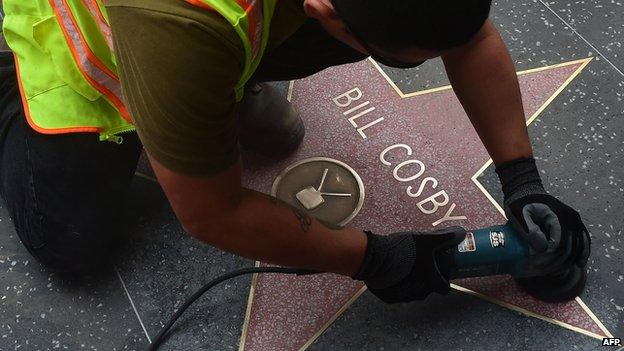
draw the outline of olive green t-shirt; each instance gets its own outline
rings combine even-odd
[[[244,50],[240,38],[229,23],[218,13],[191,5],[182,0],[107,0],[106,5],[113,33],[116,53],[125,101],[131,113],[141,140],[151,156],[170,169],[184,174],[211,174],[227,168],[238,160],[239,156],[234,87],[239,80],[244,66]],[[272,23],[267,52],[276,47],[294,33],[305,21],[306,17],[303,11],[303,0],[282,0],[277,3]]]

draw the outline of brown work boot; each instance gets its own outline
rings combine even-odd
[[[305,133],[305,127],[298,113],[286,98],[270,85],[266,84],[250,84],[245,90],[245,95],[238,108],[240,127],[240,144],[246,149],[273,158],[285,157],[295,151],[302,141]]]

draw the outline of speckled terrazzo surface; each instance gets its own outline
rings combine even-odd
[[[360,287],[333,275],[293,280],[285,277],[265,276],[255,282],[249,322],[244,323],[252,279],[246,276],[219,286],[188,310],[162,350],[236,350],[244,333],[246,350],[293,350],[310,340],[309,350],[602,350],[601,341],[587,334],[624,336],[624,262],[622,253],[624,196],[624,49],[621,45],[624,13],[621,1],[495,1],[492,18],[500,29],[520,72],[590,58],[591,62],[582,61],[520,76],[528,118],[563,85],[563,91],[534,119],[529,129],[546,186],[550,191],[580,210],[593,236],[593,248],[588,286],[579,301],[560,306],[533,303],[504,279],[463,281],[454,283],[548,318],[550,322],[526,315],[475,296],[455,290],[448,297],[435,296],[422,303],[385,306],[366,291],[322,333],[316,333]],[[0,350],[142,350],[177,306],[204,282],[231,269],[252,266],[252,262],[212,249],[183,233],[157,184],[136,176],[127,202],[127,220],[119,226],[129,237],[117,250],[109,271],[97,277],[74,280],[54,275],[39,266],[21,246],[0,201]],[[293,101],[306,119],[308,138],[294,159],[321,154],[350,163],[365,180],[367,203],[353,223],[383,232],[408,226],[430,227],[455,202],[454,214],[467,216],[456,224],[479,226],[502,220],[495,207],[469,179],[487,160],[471,132],[462,132],[465,124],[449,90],[401,100],[371,64],[366,62],[329,72],[294,84]],[[378,152],[398,141],[413,146],[414,157],[426,163],[428,175],[435,177],[450,196],[450,204],[431,215],[420,215],[405,205],[405,189],[392,176],[391,167],[381,168]],[[414,70],[383,69],[405,94],[448,85],[440,60],[434,60]],[[365,141],[330,99],[358,85],[377,110],[356,120],[359,126],[385,116],[385,120],[365,130]],[[245,184],[268,192],[276,175],[293,160],[269,163],[248,156]],[[477,178],[495,200],[500,200],[500,190],[491,166]],[[395,117],[413,113],[418,127]],[[438,127],[430,118],[435,114],[446,116]],[[369,206],[376,201],[385,206]],[[596,316],[592,319],[584,305]]]

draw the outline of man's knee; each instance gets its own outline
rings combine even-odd
[[[95,225],[79,227],[70,223],[62,223],[40,216],[35,216],[29,219],[31,226],[15,226],[20,238],[33,257],[43,265],[55,271],[77,273],[86,273],[100,270],[107,265],[112,245],[113,239],[109,233]]]

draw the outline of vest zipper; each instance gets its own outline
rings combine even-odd
[[[119,145],[123,143],[123,138],[120,134],[130,133],[135,131],[134,126],[124,126],[117,128],[113,128],[101,133],[98,140],[103,141],[113,142]]]

